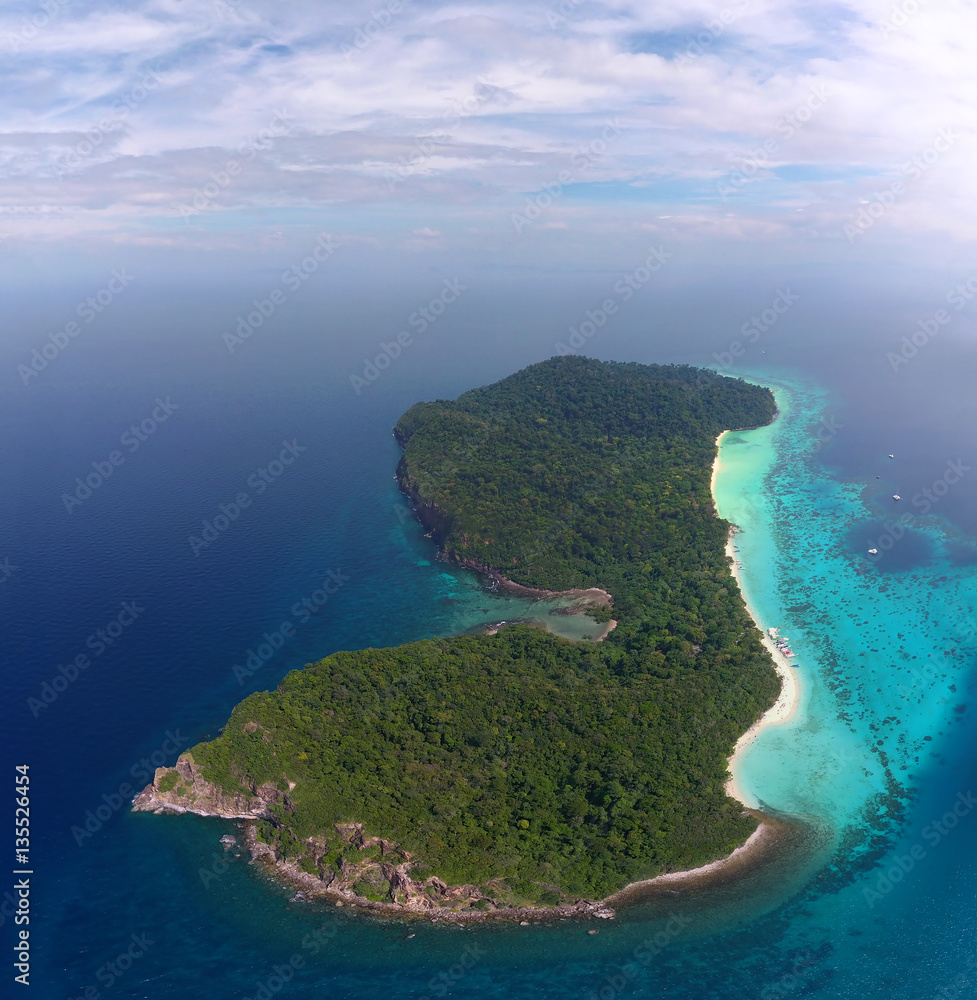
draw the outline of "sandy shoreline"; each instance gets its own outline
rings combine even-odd
[[[727,794],[746,805],[751,806],[737,779],[736,766],[743,753],[768,726],[783,724],[791,719],[797,710],[800,693],[799,677],[790,660],[781,653],[757,619],[757,615],[746,599],[734,544],[739,527],[732,525],[724,551],[731,562],[731,572],[737,584],[749,614],[761,632],[763,644],[770,654],[781,681],[781,690],[775,703],[737,742],[730,760],[730,777],[726,786]],[[711,490],[714,498],[716,483],[720,469],[719,449],[725,432],[716,438],[717,454],[714,462],[711,483]]]
[[[779,819],[755,810],[747,810],[761,823],[746,841],[726,856],[694,869],[663,874],[648,880],[633,883],[603,900],[605,906],[617,910],[658,900],[667,900],[670,908],[681,897],[703,899],[702,893],[722,893],[742,879],[748,879],[755,873],[762,873],[765,867],[783,854],[785,842],[789,842],[794,834],[793,829]]]
[[[539,588],[531,588],[515,583],[493,571],[489,573],[466,566],[471,571],[487,575],[500,590],[513,595],[539,600],[558,598],[569,598],[583,602],[578,605],[566,608],[561,612],[568,616],[583,614],[591,607],[604,607],[613,605],[613,596],[602,588],[574,589],[563,591],[556,591]],[[580,641],[602,642],[618,624],[618,620],[610,619],[605,623],[601,634]],[[500,622],[487,628],[485,634],[496,635],[502,627],[515,622]],[[540,626],[552,632],[546,624],[539,619]]]
[[[638,887],[643,885],[664,884],[682,881],[696,875],[703,875],[719,871],[745,854],[749,854],[752,850],[763,837],[766,827],[762,822],[746,841],[727,856],[694,869],[679,872],[662,874],[644,883],[635,883],[627,888]]]
[[[762,642],[771,655],[774,665],[781,680],[781,690],[775,703],[737,742],[730,760],[730,777],[726,786],[726,793],[746,805],[750,805],[737,779],[736,765],[743,753],[757,738],[764,729],[787,722],[796,714],[800,692],[799,676],[791,663],[779,650],[767,633],[763,632]],[[742,591],[742,585],[736,561],[733,543],[736,534],[734,526],[730,533],[726,548],[727,555],[733,560],[732,573]],[[747,609],[756,623],[756,616],[747,602]]]

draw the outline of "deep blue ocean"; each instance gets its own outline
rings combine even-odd
[[[7,290],[0,361],[0,619],[5,683],[1,725],[10,832],[2,840],[13,872],[14,766],[30,765],[30,991],[35,998],[418,998],[430,996],[513,998],[977,997],[977,819],[967,806],[934,845],[923,831],[977,789],[973,625],[932,568],[945,557],[957,575],[977,574],[977,406],[974,308],[966,302],[946,329],[895,365],[890,357],[968,273],[852,274],[685,268],[680,261],[589,338],[581,353],[621,361],[694,363],[787,381],[818,401],[821,443],[804,458],[812,487],[782,511],[778,542],[816,532],[833,554],[855,558],[894,521],[893,492],[919,521],[876,569],[886,580],[850,635],[826,615],[805,623],[837,638],[826,663],[812,645],[806,665],[837,695],[867,642],[897,650],[925,638],[913,681],[923,701],[953,661],[952,726],[931,735],[939,751],[921,755],[873,805],[878,815],[834,841],[817,833],[865,766],[854,752],[805,798],[805,836],[759,879],[712,896],[626,909],[592,936],[590,924],[459,928],[378,922],[298,900],[217,842],[233,823],[129,813],[127,804],[157,765],[218,732],[233,706],[251,691],[272,688],[286,672],[332,652],[457,632],[509,614],[469,576],[444,570],[395,490],[392,424],[416,400],[450,397],[552,355],[612,288],[617,274],[455,273],[445,264],[397,284],[376,275],[327,277],[297,294],[231,353],[222,336],[276,280],[259,270],[221,281],[136,282],[25,385],[19,370],[101,279],[65,285],[52,276],[23,293]],[[464,294],[357,393],[350,382],[451,278],[466,284]],[[860,702],[857,733],[839,697],[810,707],[815,727],[836,727],[858,745],[900,743],[900,719]],[[16,996],[11,908],[4,906],[0,996]],[[867,892],[919,843],[926,848],[874,901]],[[797,593],[831,585],[796,559]],[[786,286],[797,300],[770,325],[761,318]],[[836,486],[863,504],[858,519],[841,514]],[[18,875],[0,875],[0,900],[8,900]],[[327,579],[343,581],[324,602],[315,597]],[[928,488],[935,498],[926,512],[912,502]],[[273,648],[284,622],[295,635]],[[890,616],[903,607],[907,633]]]

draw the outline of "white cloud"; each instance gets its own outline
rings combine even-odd
[[[862,0],[819,7],[783,0],[698,0],[658,4],[545,2],[541,3],[345,4],[336,23],[314,2],[279,4],[262,0],[152,0],[96,9],[68,4],[33,33],[23,23],[40,8],[11,4],[0,16],[0,44],[11,52],[0,68],[5,95],[0,138],[0,173],[7,191],[8,218],[70,213],[79,231],[107,232],[179,216],[175,209],[251,145],[254,152],[205,209],[213,226],[240,209],[425,204],[438,225],[417,228],[452,236],[451,213],[478,203],[503,226],[522,198],[570,170],[573,182],[601,185],[574,198],[635,200],[693,231],[736,232],[770,240],[801,232],[831,239],[871,193],[949,126],[961,135],[951,150],[876,223],[871,239],[937,232],[962,241],[974,237],[968,170],[977,124],[977,72],[966,46],[976,6],[966,0],[916,5],[890,0]],[[107,119],[118,123],[66,172],[56,165]],[[622,134],[580,163],[610,121],[622,123]],[[813,90],[827,97],[791,129],[784,124],[807,103]],[[260,140],[273,114],[286,111],[288,132]],[[725,199],[717,186],[733,171],[750,172]],[[133,100],[149,69],[161,85]],[[565,225],[566,198],[545,225]]]

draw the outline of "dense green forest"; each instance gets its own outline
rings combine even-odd
[[[551,359],[452,401],[415,404],[400,420],[395,431],[404,448],[399,478],[449,559],[494,570],[519,584],[555,589],[599,587],[611,592],[617,628],[601,643],[567,641],[530,626],[506,627],[497,634],[428,640],[390,649],[338,653],[287,676],[275,692],[254,694],[236,707],[221,737],[192,751],[206,778],[230,791],[272,783],[284,793],[263,833],[283,855],[301,858],[311,837],[320,847],[302,862],[308,871],[339,864],[350,849],[335,832],[335,824],[354,822],[411,852],[419,876],[437,875],[450,885],[504,879],[513,899],[554,902],[559,894],[600,898],[636,879],[695,865],[726,853],[747,837],[757,824],[723,793],[728,757],[736,740],[776,698],[778,679],[733,582],[723,550],[728,525],[716,516],[709,489],[716,437],[722,430],[767,424],[776,412],[769,390],[691,367],[607,363],[572,356]]]

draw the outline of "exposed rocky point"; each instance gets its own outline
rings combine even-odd
[[[159,813],[190,813],[234,819],[268,819],[271,815],[269,804],[283,798],[282,793],[276,787],[266,785],[251,789],[251,795],[226,792],[206,780],[199,771],[191,754],[188,752],[180,755],[174,767],[161,767],[156,769],[153,781],[134,800],[132,810]]]

